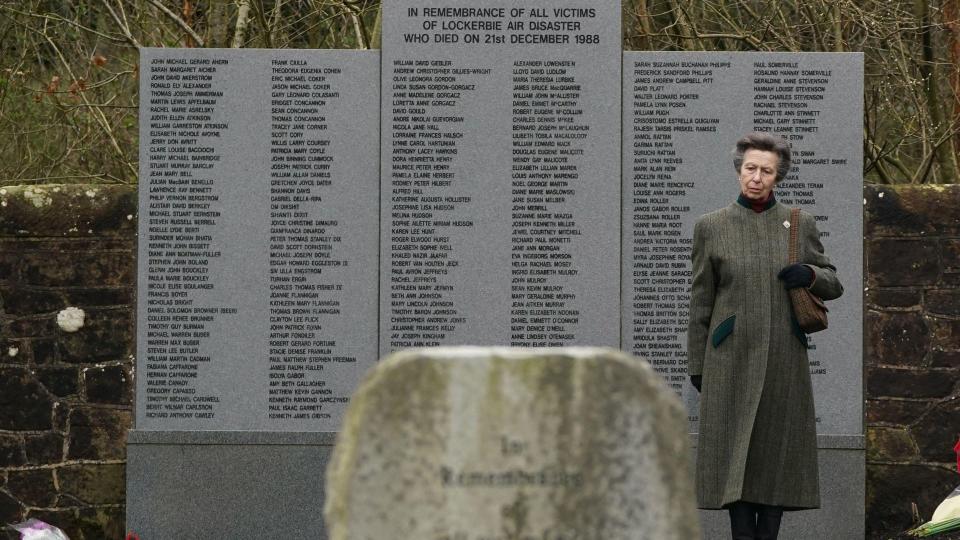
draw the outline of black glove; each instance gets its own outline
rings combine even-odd
[[[784,285],[787,290],[803,287],[807,287],[811,285],[815,278],[815,274],[812,269],[802,264],[796,263],[783,268],[779,273],[777,277],[784,281]]]
[[[702,376],[700,375],[692,375],[691,374],[690,379],[691,384],[695,387],[699,394],[700,390],[701,392]]]

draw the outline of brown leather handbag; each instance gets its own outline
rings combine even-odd
[[[824,330],[828,327],[827,314],[828,310],[823,301],[806,287],[798,287],[788,291],[791,299],[794,315],[801,329],[808,334]],[[798,207],[791,210],[790,225],[789,258],[789,264],[798,263],[799,211]]]

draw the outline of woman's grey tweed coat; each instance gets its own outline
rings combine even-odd
[[[815,416],[805,337],[793,321],[789,296],[776,274],[788,264],[790,208],[777,203],[760,214],[737,203],[700,217],[694,228],[692,284],[688,338],[688,374],[702,376],[702,386],[696,481],[699,507],[716,509],[739,500],[798,509],[819,507],[819,496]],[[813,216],[800,212],[800,262],[808,265],[816,272],[811,291],[826,300],[839,297],[843,290],[820,242]]]

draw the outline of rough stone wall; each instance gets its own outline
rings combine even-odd
[[[875,538],[901,531],[912,525],[910,502],[916,502],[922,517],[928,520],[939,502],[960,483],[953,447],[960,435],[960,185],[932,186],[870,186],[865,189],[865,257],[866,261],[865,330],[865,395],[867,466],[867,532]]]
[[[132,420],[132,392],[136,209],[136,189],[122,186],[44,186],[0,187],[0,528],[33,516],[61,527],[74,540],[117,538],[124,537],[125,439]],[[77,307],[85,313],[84,326],[73,332],[66,332],[57,322],[57,314],[68,307]],[[18,538],[17,533],[4,531],[0,538]]]

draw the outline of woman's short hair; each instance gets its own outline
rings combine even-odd
[[[778,158],[777,174],[775,182],[780,182],[789,173],[791,162],[791,150],[788,142],[781,137],[767,133],[755,132],[746,135],[737,141],[734,151],[734,167],[739,175],[743,160],[746,151],[752,149],[771,152],[777,154]]]

